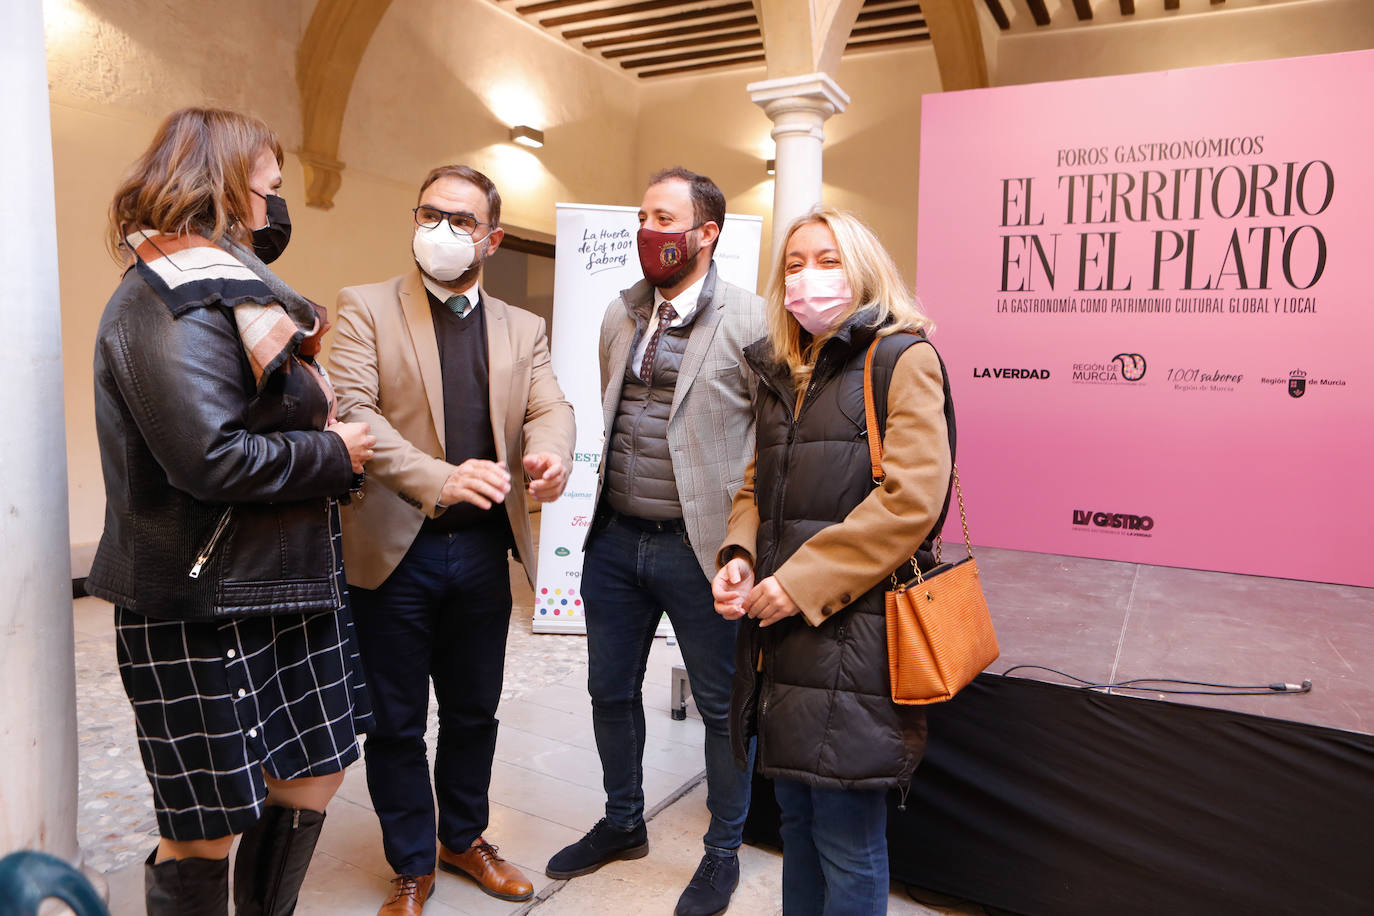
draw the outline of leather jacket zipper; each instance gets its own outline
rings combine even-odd
[[[342,606],[342,596],[339,592],[337,571],[339,566],[339,559],[336,553],[333,526],[333,499],[326,499],[326,534],[329,540],[331,563],[329,575],[336,608]]]
[[[230,522],[233,509],[232,506],[225,509],[205,546],[200,551],[195,562],[189,572],[189,577],[197,580]]]

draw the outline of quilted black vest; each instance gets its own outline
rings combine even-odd
[[[814,628],[797,615],[763,630],[747,620],[738,639],[731,728],[739,757],[747,734],[758,732],[757,760],[761,772],[831,788],[868,789],[907,785],[925,749],[925,716],[919,707],[896,706],[890,699],[883,599],[884,581]],[[799,415],[794,416],[795,390],[786,371],[771,360],[766,340],[749,347],[744,354],[762,380],[756,405],[757,441],[755,484],[760,526],[756,543],[756,582],[770,575],[816,532],[845,518],[873,489],[863,398],[865,353],[875,334],[862,313],[849,321],[821,351]],[[896,361],[908,347],[930,345],[912,334],[884,336],[876,350],[873,369],[875,398],[880,430],[885,420],[888,387]],[[953,444],[955,426],[946,382],[945,415]],[[929,540],[918,554],[923,567],[934,566]]]

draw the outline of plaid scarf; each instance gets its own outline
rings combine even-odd
[[[191,309],[221,304],[230,307],[259,392],[272,372],[301,367],[317,381],[329,402],[329,420],[335,419],[335,397],[329,379],[318,362],[303,360],[298,353],[300,341],[320,330],[321,320],[314,305],[282,282],[249,250],[226,237],[218,244],[195,234],[172,235],[139,230],[126,237],[126,244],[135,256],[137,270],[177,318]]]

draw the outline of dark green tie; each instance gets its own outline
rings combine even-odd
[[[471,307],[470,301],[466,295],[459,294],[450,297],[445,301],[445,305],[455,314],[459,317],[465,317]]]

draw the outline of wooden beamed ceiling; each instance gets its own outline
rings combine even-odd
[[[762,32],[751,0],[494,0],[497,4],[554,35],[644,79],[761,63],[765,60]],[[846,53],[929,41],[930,37],[919,3],[911,0],[866,0],[846,44]]]
[[[1022,9],[1029,14],[1036,27],[1051,26],[1051,13],[1045,0],[984,0],[984,4],[1001,31],[1013,31],[1012,15],[1019,13]],[[1072,0],[1072,10],[1077,22],[1084,22],[1093,20],[1093,4],[1099,0]],[[1164,11],[1178,11],[1180,6],[1179,0],[1141,0],[1141,6],[1153,6]],[[1136,14],[1137,0],[1115,0],[1122,18],[1131,17]],[[1210,0],[1210,6],[1222,6],[1226,0]]]

